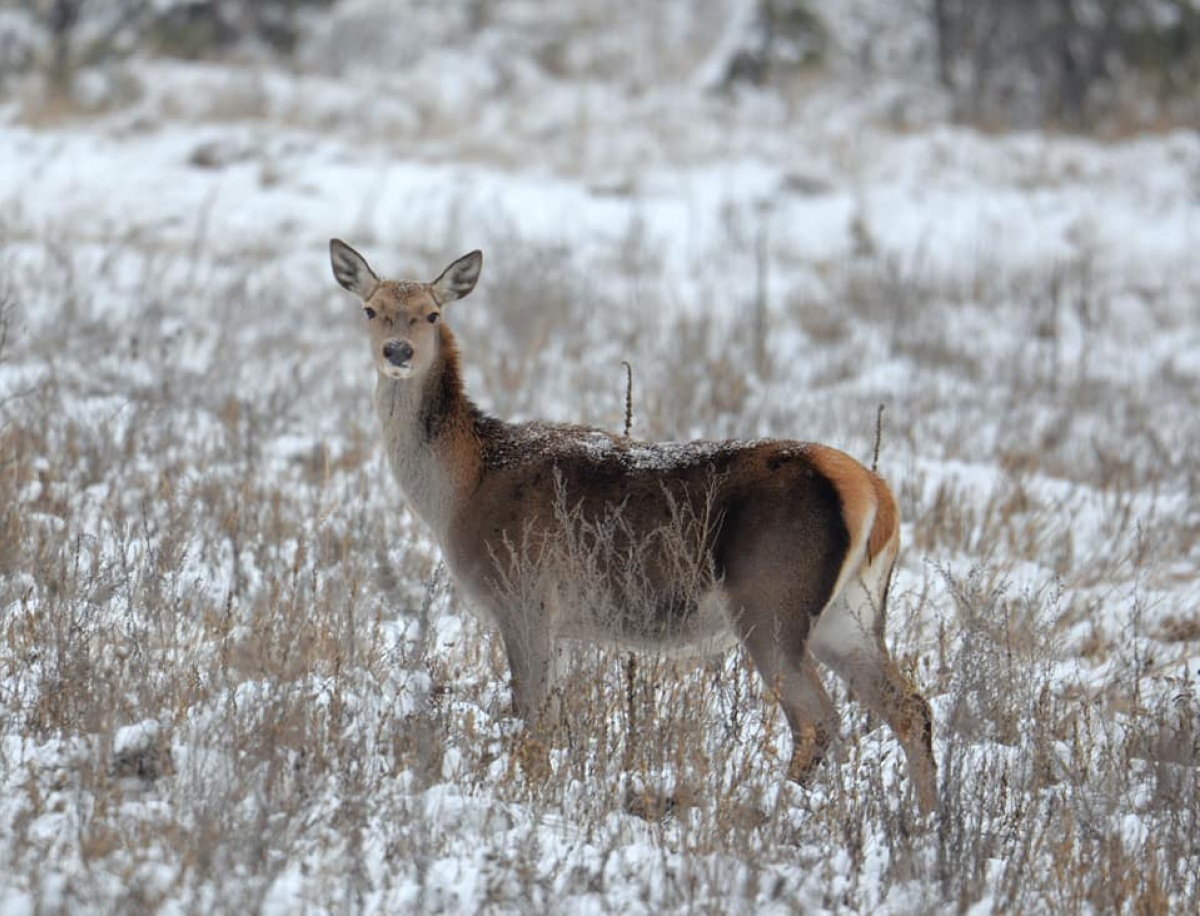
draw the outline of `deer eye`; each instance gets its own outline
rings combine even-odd
[[[439,313],[435,312],[431,312],[427,317],[428,322],[435,325],[439,318]]]
[[[365,307],[364,312],[368,320],[371,320],[375,318],[377,313],[373,308],[369,307]]]

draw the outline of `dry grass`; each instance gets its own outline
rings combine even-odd
[[[834,441],[867,458],[880,394],[892,394],[881,465],[901,494],[908,544],[891,609],[893,647],[935,703],[943,812],[931,821],[916,816],[896,742],[834,683],[844,738],[810,793],[780,782],[789,736],[744,657],[678,663],[594,648],[574,648],[546,777],[534,780],[516,764],[503,652],[461,608],[428,538],[403,507],[380,457],[356,328],[321,294],[298,294],[264,267],[234,282],[197,251],[187,269],[165,269],[123,244],[84,253],[66,244],[10,263],[0,318],[0,646],[0,781],[7,826],[0,826],[0,859],[11,886],[40,898],[45,912],[94,908],[246,912],[301,903],[348,910],[546,909],[637,899],[654,911],[720,912],[775,903],[785,910],[1176,911],[1197,894],[1197,722],[1194,591],[1177,579],[1198,519],[1169,509],[1194,488],[1196,470],[1174,456],[1200,429],[1151,393],[1111,385],[1085,354],[1107,339],[1101,316],[1114,294],[1110,278],[1091,276],[1086,298],[1025,295],[1064,286],[1061,277],[997,275],[985,284],[863,261],[836,288],[855,320],[831,333],[819,313],[802,322],[822,343],[810,366],[777,361],[748,372],[753,340],[704,316],[667,318],[648,332],[624,296],[594,289],[560,251],[535,251],[460,317],[472,383],[498,410],[542,415],[562,408],[551,392],[599,391],[576,415],[620,431],[624,357],[636,367],[636,434],[786,434]],[[835,372],[871,336],[913,375],[910,388],[894,394],[853,387]],[[157,271],[151,322],[111,320],[105,304],[141,294],[123,285],[131,257],[140,274]],[[1085,337],[1085,347],[1059,350],[1026,319],[1039,303]],[[1000,360],[960,333],[983,295],[999,326]],[[656,300],[655,263],[612,252],[639,284],[638,315]],[[310,316],[282,339],[273,332],[278,314]],[[1038,369],[1014,355],[1039,348],[1059,355]],[[65,334],[47,315],[72,315]],[[1083,288],[1081,264],[1062,268]]]

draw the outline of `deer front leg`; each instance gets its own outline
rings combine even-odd
[[[509,664],[513,713],[523,721],[524,726],[516,748],[516,759],[529,778],[543,779],[550,774],[549,745],[545,720],[551,673],[551,639],[547,628],[519,613],[516,620],[506,625],[502,618],[501,631]]]
[[[756,627],[746,623],[749,615],[744,615],[739,621],[741,639],[752,658],[765,685],[781,705],[792,734],[793,749],[787,772],[788,779],[803,786],[809,785],[837,732],[837,714],[816,670],[814,660],[804,647],[804,632],[791,632],[781,623]]]

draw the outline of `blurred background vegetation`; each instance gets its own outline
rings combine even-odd
[[[616,0],[601,16],[589,4],[555,4],[524,0],[410,0],[395,3],[323,0],[12,0],[0,12],[0,92],[32,74],[40,79],[46,97],[70,101],[78,73],[146,55],[188,59],[264,55],[296,61],[296,66],[331,66],[356,58],[354,43],[392,68],[403,68],[413,46],[391,55],[371,25],[381,17],[414,22],[416,35],[451,42],[507,26],[519,50],[551,77],[594,77],[598,61],[580,61],[572,51],[572,36],[582,29],[623,28],[638,16],[664,33],[658,49],[668,48],[673,35],[701,33],[715,50],[703,88],[727,92],[744,85],[790,90],[797,75],[823,66],[831,39],[826,19],[838,5],[808,0],[676,0],[648,5]],[[990,129],[1049,127],[1071,131],[1120,133],[1143,129],[1200,124],[1200,4],[1195,0],[905,0],[919,50],[905,62],[911,76],[923,76],[942,98],[953,120]],[[296,53],[308,31],[327,31],[330,19],[341,19],[338,51],[300,59]],[[865,37],[857,61],[869,77],[889,36]],[[664,75],[662,66],[648,70],[652,78]]]

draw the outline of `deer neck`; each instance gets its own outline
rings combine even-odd
[[[450,331],[443,325],[439,327],[438,352],[428,373],[423,378],[393,379],[379,374],[375,395],[376,408],[382,425],[386,451],[393,473],[413,509],[428,524],[440,542],[445,543],[447,532],[456,514],[477,485],[483,462],[475,429],[479,411],[465,394],[457,345]]]

